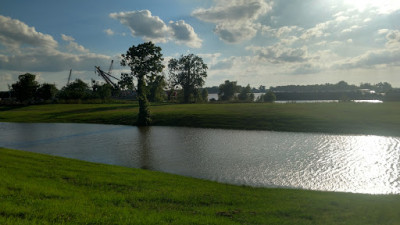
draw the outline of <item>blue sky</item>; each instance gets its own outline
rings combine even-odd
[[[388,82],[396,87],[400,87],[400,17],[400,1],[396,0],[287,0],[283,1],[273,0],[151,0],[143,1],[127,0],[107,1],[103,0],[67,1],[45,0],[26,1],[18,0],[0,0],[0,90],[7,90],[7,85],[15,82],[20,74],[29,72],[37,75],[39,82],[55,83],[59,89],[67,83],[69,68],[73,70],[72,79],[79,78],[88,82],[92,79],[101,80],[94,72],[95,64],[107,69],[112,59],[118,62],[118,57],[130,47],[148,41],[153,41],[162,48],[166,63],[172,57],[178,57],[182,54],[194,53],[202,57],[209,67],[206,86],[220,85],[226,79],[237,81],[241,85],[257,86],[261,85],[272,86],[294,84],[311,84],[334,83],[343,80],[351,84]],[[113,74],[119,76],[120,71],[126,70],[115,63]]]

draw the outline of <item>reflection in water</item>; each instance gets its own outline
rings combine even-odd
[[[392,193],[400,193],[399,171],[400,167],[400,137],[334,135],[257,131],[250,131],[164,127],[140,127],[76,124],[28,124],[0,123],[0,146],[103,163],[155,170],[234,184],[268,187],[284,187],[331,191],[381,194]],[[34,134],[30,133],[34,129]]]
[[[140,159],[139,164],[139,168],[144,169],[152,169],[151,164],[151,147],[150,136],[149,131],[150,133],[150,128],[145,126],[140,126],[142,127],[138,127],[139,139],[140,140],[139,147],[140,145],[139,152],[139,157]]]

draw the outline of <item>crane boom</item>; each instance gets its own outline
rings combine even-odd
[[[119,81],[120,79],[117,78],[111,75],[110,73],[112,69],[113,60],[112,59],[111,64],[109,70],[110,72],[108,73],[101,70],[99,66],[95,66],[95,72],[104,79],[106,83],[110,84],[113,88],[119,89],[119,86],[111,80],[111,78],[115,79]]]
[[[72,72],[72,70],[71,68],[69,74],[67,84],[67,86],[70,82]]]
[[[108,72],[109,75],[111,75],[112,68],[114,60],[111,60],[111,62]]]

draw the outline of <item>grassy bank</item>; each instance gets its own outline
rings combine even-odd
[[[201,224],[398,224],[400,220],[400,195],[377,196],[343,193],[334,193],[296,190],[252,188],[228,185],[156,172],[97,164],[62,158],[0,148],[0,224],[32,225],[37,224]]]
[[[155,105],[151,106],[153,125],[189,126],[196,127],[242,129],[250,129],[284,131],[316,132],[362,134],[391,135],[400,136],[400,103],[369,104],[351,103],[288,104],[253,104],[215,104]],[[73,122],[135,125],[138,108],[137,104],[88,104],[60,105],[46,105],[19,107],[0,107],[0,121],[5,122]]]

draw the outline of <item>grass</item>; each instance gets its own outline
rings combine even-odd
[[[12,225],[58,224],[222,224],[388,224],[400,224],[400,195],[368,195],[283,189],[264,189],[229,185],[157,172],[84,162],[76,160],[0,148],[0,224]]]
[[[369,104],[365,103],[326,103],[304,104],[278,104],[239,103],[235,104],[160,104],[151,106],[152,118],[152,125],[169,126],[183,126],[213,128],[241,129],[310,132],[336,133],[343,134],[366,134],[400,136],[400,103]],[[41,105],[21,107],[0,107],[0,121],[5,122],[69,122],[135,125],[138,108],[137,104],[60,104],[56,105]]]

